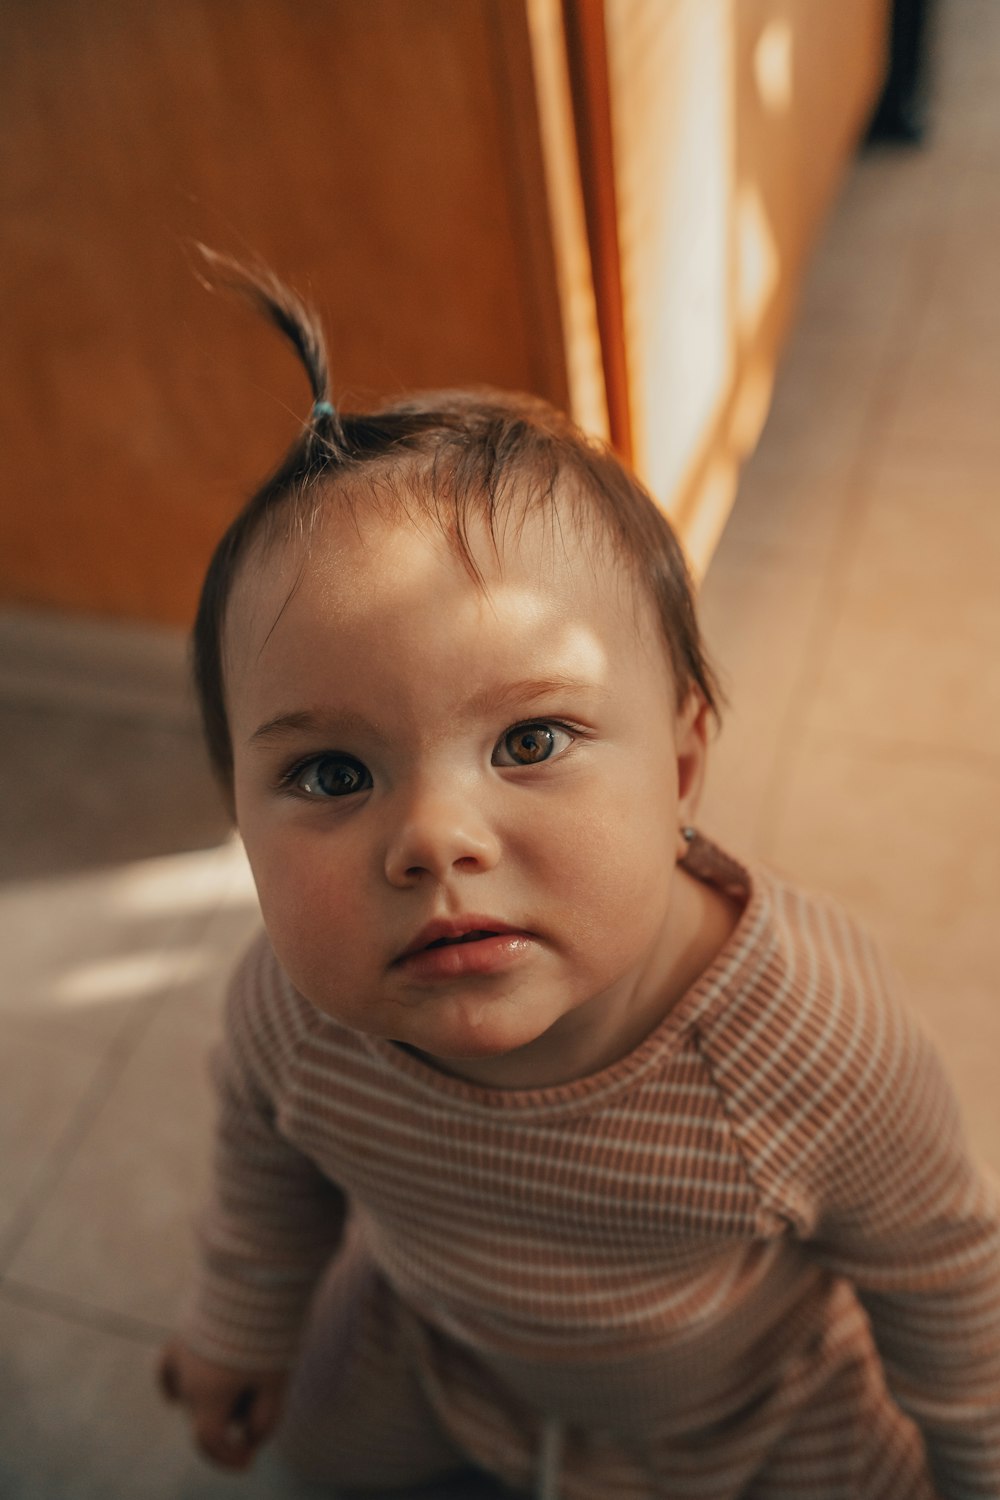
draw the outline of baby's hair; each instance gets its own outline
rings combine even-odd
[[[227,608],[235,579],[254,546],[269,542],[281,517],[289,535],[328,504],[340,502],[357,513],[367,503],[373,511],[389,498],[406,513],[419,506],[440,525],[470,572],[482,580],[469,537],[470,520],[482,519],[499,551],[498,529],[509,510],[548,505],[558,528],[561,504],[566,501],[578,516],[588,512],[656,607],[680,705],[695,686],[717,717],[721,694],[700,639],[688,566],[670,524],[638,480],[609,449],[585,436],[570,420],[540,398],[485,389],[426,392],[398,400],[369,413],[339,412],[331,394],[324,337],[317,315],[267,269],[248,267],[199,245],[215,280],[249,299],[291,342],[307,374],[313,397],[311,413],[283,460],[227,528],[209,564],[193,630],[194,677],[209,755],[228,799],[232,801],[233,757],[225,694],[223,641]]]

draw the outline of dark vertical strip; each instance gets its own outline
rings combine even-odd
[[[920,143],[925,137],[929,104],[930,72],[936,4],[934,0],[893,0],[888,76],[869,131],[869,139]]]
[[[579,164],[592,270],[612,445],[628,463],[633,458],[618,232],[610,90],[603,0],[563,0],[563,14]]]

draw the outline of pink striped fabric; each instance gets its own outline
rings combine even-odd
[[[574,1084],[526,1092],[487,1090],[442,1074],[395,1045],[346,1031],[293,991],[262,936],[235,974],[215,1070],[221,1102],[213,1200],[202,1221],[203,1270],[187,1334],[200,1353],[242,1369],[292,1363],[317,1283],[340,1244],[346,1212],[392,1316],[425,1404],[449,1446],[517,1487],[529,1488],[548,1423],[563,1432],[560,1491],[568,1500],[825,1496],[825,1500],[996,1500],[1000,1495],[1000,1210],[991,1184],[969,1161],[952,1096],[932,1052],[897,1001],[872,945],[837,908],[754,871],[739,928],[707,972],[643,1044],[618,1064]],[[324,1337],[314,1315],[305,1343]]]

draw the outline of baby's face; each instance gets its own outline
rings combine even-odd
[[[476,584],[434,524],[350,519],[327,516],[308,547],[276,545],[237,582],[227,624],[227,689],[234,754],[237,815],[274,950],[294,984],[318,1008],[353,1029],[407,1044],[461,1074],[510,1086],[580,1076],[605,1063],[650,1028],[689,942],[690,878],[676,871],[678,825],[690,819],[700,780],[705,716],[695,697],[681,712],[652,611],[612,565],[593,562],[583,541],[557,538],[534,516],[496,555],[486,535],[471,538],[486,587]]]

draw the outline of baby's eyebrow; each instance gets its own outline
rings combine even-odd
[[[490,684],[472,694],[464,706],[464,711],[472,715],[492,712],[500,712],[515,707],[526,707],[535,702],[561,693],[578,694],[583,693],[605,695],[600,683],[566,675],[515,681],[510,683]]]
[[[278,715],[257,727],[249,737],[248,744],[265,744],[288,735],[299,733],[319,734],[327,732],[330,727],[328,717],[309,711],[294,711]],[[360,730],[371,730],[372,724],[362,716],[352,713],[343,713],[336,716],[337,728],[345,732],[354,732]]]

